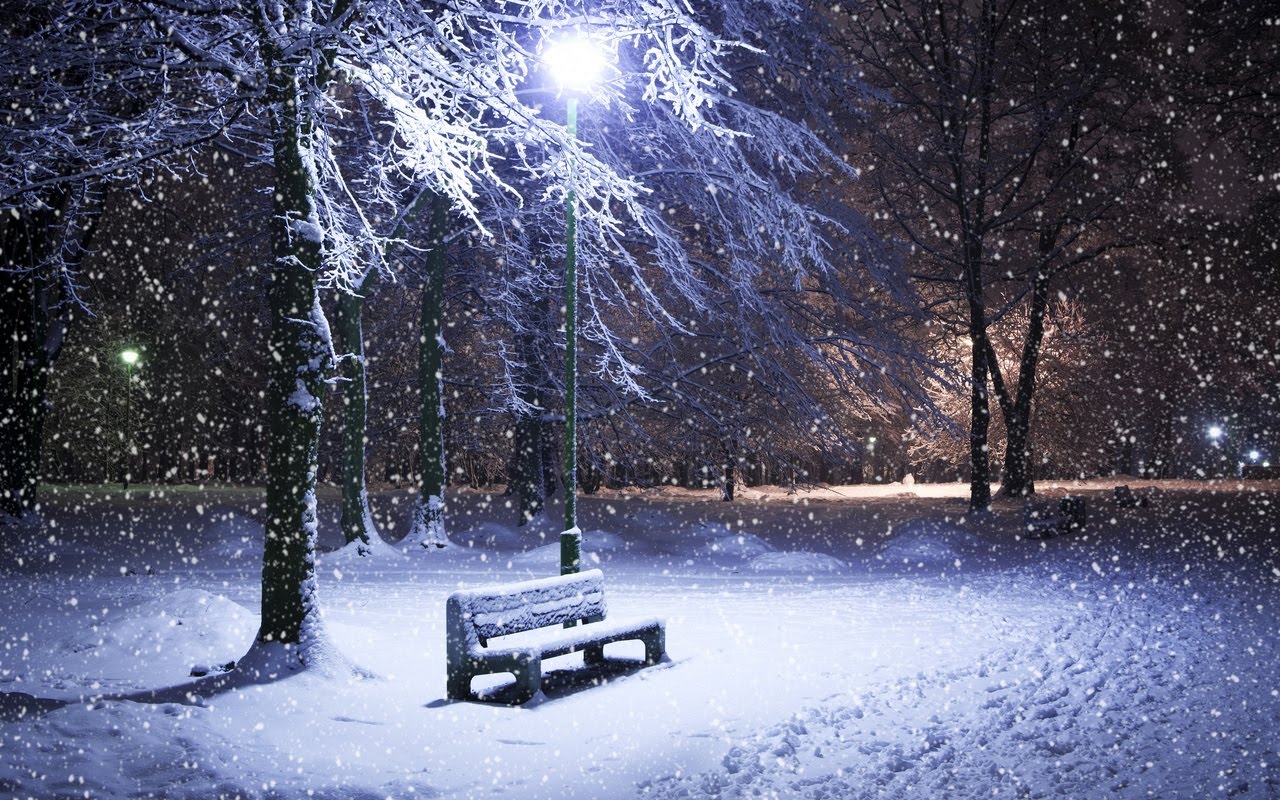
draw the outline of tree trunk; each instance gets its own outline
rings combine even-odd
[[[965,267],[966,289],[969,311],[969,334],[972,346],[971,386],[970,455],[970,510],[985,511],[991,506],[989,449],[988,440],[990,417],[988,387],[988,349],[986,345],[986,326],[981,267],[981,243],[972,234],[965,248]]]
[[[1004,470],[1000,492],[1003,496],[1018,497],[1035,494],[1030,439],[1031,419],[1036,373],[1043,342],[1045,317],[1048,305],[1048,277],[1041,273],[1034,278],[1028,328],[1020,361],[1017,389],[1010,414],[1006,415],[1007,435]]]
[[[447,259],[446,241],[449,219],[449,206],[446,198],[435,194],[431,199],[431,216],[428,235],[430,249],[426,258],[426,269],[421,294],[419,369],[420,404],[419,408],[420,456],[419,472],[421,483],[410,530],[405,542],[407,546],[422,549],[442,548],[449,544],[445,526],[446,453],[444,443],[445,412],[442,369],[445,344],[443,336],[443,306]]]
[[[558,463],[558,457],[562,454],[563,442],[556,440],[553,426],[544,423],[541,427],[542,454],[541,463],[543,472],[542,483],[546,500],[555,496],[558,488],[564,488],[566,495],[575,490],[576,486],[564,487],[565,472]],[[571,480],[576,481],[576,473]]]
[[[4,344],[0,366],[0,513],[18,519],[34,508],[40,479],[44,425],[49,407],[47,382],[64,340],[68,312],[53,313],[61,297],[61,278],[51,274],[46,263],[60,246],[69,193],[59,192],[47,195],[45,208],[16,216],[6,213],[0,223],[0,339]],[[66,249],[78,254],[92,233],[100,208],[88,213],[89,224],[79,230],[79,247]],[[66,268],[72,272],[77,264],[67,262]]]
[[[337,349],[345,355],[340,369],[344,382],[342,392],[343,443],[341,527],[346,544],[356,543],[359,555],[368,555],[372,546],[379,538],[369,505],[366,476],[366,450],[367,406],[366,367],[361,317],[366,293],[373,282],[370,276],[352,293],[341,293],[337,299],[336,316]]]
[[[735,459],[734,454],[727,449],[724,454],[723,471],[723,482],[721,494],[721,500],[727,502],[732,502],[735,498]]]
[[[517,499],[518,525],[522,526],[535,518],[544,511],[547,497],[545,482],[542,412],[536,392],[530,392],[529,396],[520,398],[531,408],[516,412],[511,476],[512,490]]]
[[[323,377],[331,361],[331,344],[318,293],[318,276],[323,265],[321,232],[317,220],[315,178],[309,156],[311,124],[304,114],[311,104],[295,66],[275,61],[279,55],[265,30],[276,22],[264,19],[262,37],[270,79],[268,110],[272,127],[274,167],[274,200],[270,226],[274,254],[269,291],[269,348],[272,355],[267,394],[270,437],[267,456],[265,541],[263,559],[260,627],[255,638],[255,650],[261,655],[263,645],[283,644],[290,667],[307,665],[323,635],[316,594],[315,558],[316,530],[316,462],[322,412]]]

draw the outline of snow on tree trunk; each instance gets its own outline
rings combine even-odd
[[[444,442],[443,354],[445,349],[443,334],[443,303],[447,261],[446,238],[449,220],[448,198],[436,194],[431,200],[432,213],[428,231],[429,247],[421,295],[419,370],[420,401],[419,416],[421,485],[409,533],[403,545],[411,549],[428,549],[443,548],[449,544],[445,524],[446,456]]]
[[[274,256],[269,291],[271,368],[268,387],[269,435],[260,627],[247,661],[271,670],[281,663],[292,669],[313,664],[324,639],[317,600],[315,554],[317,531],[316,502],[316,458],[321,423],[324,374],[332,359],[332,342],[319,300],[318,279],[322,266],[322,238],[317,220],[315,171],[311,158],[312,121],[306,115],[312,105],[298,67],[284,60],[264,29],[261,37],[270,78],[268,107],[274,162],[274,203],[270,224]]]

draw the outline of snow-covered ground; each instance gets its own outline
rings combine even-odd
[[[42,526],[0,530],[0,796],[42,798],[677,798],[1280,797],[1280,540],[1276,536],[1280,483],[1172,484],[1129,481],[1148,507],[1119,508],[1107,483],[1040,487],[1049,500],[1069,491],[1090,497],[1086,531],[1039,542],[1021,539],[1022,504],[998,504],[993,514],[967,520],[961,486],[837,487],[800,493],[748,490],[732,505],[699,491],[604,493],[579,501],[588,562],[604,569],[611,616],[665,615],[671,662],[644,670],[629,662],[589,671],[575,655],[546,664],[545,698],[527,707],[447,702],[445,698],[444,604],[454,588],[556,573],[558,517],[519,531],[505,497],[464,491],[450,499],[452,549],[360,559],[338,550],[319,559],[326,626],[344,654],[371,676],[314,671],[197,700],[184,692],[192,666],[215,667],[243,655],[257,627],[261,495],[243,488],[138,490],[126,498],[107,488],[65,487],[47,493]],[[374,496],[383,520],[403,527],[411,502],[403,494]],[[609,653],[639,659],[638,643],[622,643]],[[322,544],[335,544],[337,525],[322,529]]]

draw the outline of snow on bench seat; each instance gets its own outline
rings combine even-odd
[[[637,639],[645,645],[645,664],[655,664],[665,657],[665,622],[655,618],[605,622],[607,611],[602,573],[599,569],[576,574],[457,591],[449,596],[446,607],[448,694],[449,699],[472,699],[471,681],[477,675],[511,671],[519,688],[519,703],[532,698],[541,688],[541,660],[582,650],[586,664],[602,663],[604,644]],[[491,640],[539,630],[537,637],[494,646]],[[567,628],[563,625],[580,621],[587,623]]]

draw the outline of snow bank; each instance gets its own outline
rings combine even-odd
[[[228,508],[214,508],[207,511],[211,522],[204,527],[202,537],[209,542],[201,551],[203,556],[215,562],[230,560],[246,562],[261,562],[265,537],[264,525],[239,510]]]
[[[833,573],[843,571],[846,566],[845,562],[832,556],[820,553],[803,551],[793,552],[767,552],[753,558],[748,564],[748,568],[757,572],[767,572],[804,574]]]
[[[593,530],[582,533],[582,559],[586,567],[596,566],[610,562],[620,555],[629,553],[632,549],[630,543],[615,534],[598,530]],[[542,545],[512,556],[510,560],[514,564],[533,569],[540,568],[545,572],[555,572],[558,568],[560,557],[560,547],[558,534],[552,543]]]
[[[552,541],[558,541],[559,530],[552,530],[553,526],[546,523],[545,515],[524,526],[517,526],[489,520],[478,523],[455,535],[455,542],[466,547],[504,551],[521,551],[534,549]]]
[[[773,548],[762,539],[752,533],[741,533],[717,537],[696,550],[696,555],[713,557],[723,556],[741,559],[752,559],[761,555],[772,552]]]
[[[981,543],[976,537],[953,523],[936,520],[914,520],[894,530],[891,538],[880,554],[882,560],[893,563],[900,563],[922,567],[938,565],[951,565],[977,549]]]
[[[258,627],[258,616],[225,597],[197,589],[184,588],[118,612],[103,608],[97,623],[66,638],[58,646],[60,663],[81,680],[96,682],[104,687],[127,688],[146,686],[160,676],[167,680],[181,679],[189,675],[193,667],[225,664],[238,658],[246,651]],[[74,680],[69,674],[66,683],[71,684]]]

